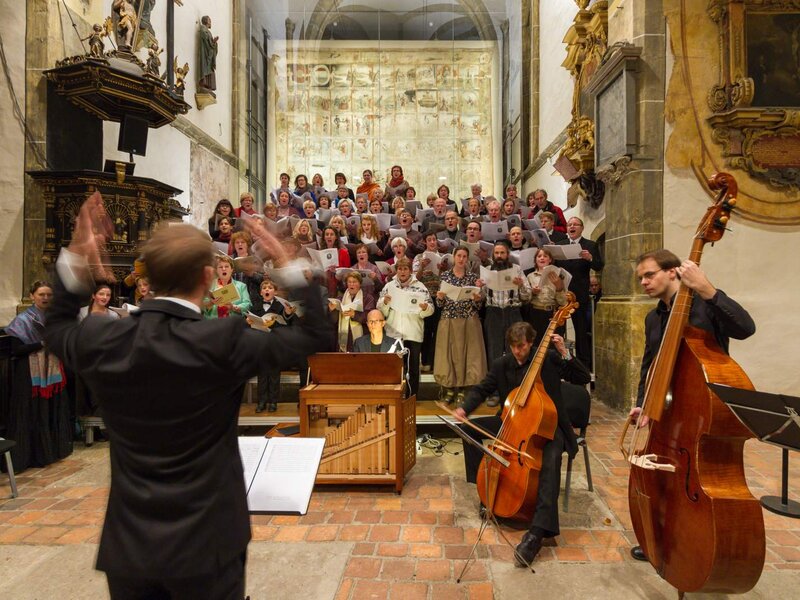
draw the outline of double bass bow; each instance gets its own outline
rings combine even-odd
[[[502,425],[497,435],[497,439],[489,448],[510,462],[509,467],[504,467],[483,457],[477,475],[477,490],[482,503],[497,517],[530,520],[533,516],[538,492],[539,476],[542,466],[542,455],[545,444],[554,437],[558,422],[557,408],[545,390],[541,377],[541,371],[552,336],[557,327],[562,326],[579,305],[573,293],[567,292],[567,304],[556,312],[550,322],[521,384],[510,392],[504,403],[502,413]]]
[[[693,327],[689,321],[694,292],[682,283],[672,305],[660,347],[647,375],[642,409],[629,446],[624,448],[630,418],[621,434],[619,448],[630,465],[629,488],[629,506],[634,532],[646,556],[661,577],[676,588],[681,596],[685,592],[743,593],[751,589],[759,579],[765,558],[765,539],[762,509],[748,488],[744,473],[743,445],[752,435],[737,419],[731,410],[707,387],[706,383],[718,383],[740,388],[754,389],[747,375],[719,346],[712,333]],[[689,259],[699,264],[705,244],[721,239],[737,194],[737,184],[730,174],[718,173],[707,182],[711,190],[717,192],[714,204],[708,208],[696,232]]]

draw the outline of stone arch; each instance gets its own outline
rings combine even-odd
[[[337,8],[338,0],[319,0],[312,12],[304,31],[303,40],[317,40],[321,39],[329,25],[343,17],[344,13]],[[463,16],[452,19],[459,21],[466,18],[472,21],[481,40],[497,40],[496,29],[483,0],[458,0]],[[417,16],[424,10],[433,13],[438,11],[453,10],[453,4],[433,4],[407,11],[402,18],[406,20]],[[347,7],[347,12],[361,11],[368,12],[374,11],[374,8],[364,5],[352,5]],[[452,27],[452,23],[450,22],[439,28]]]

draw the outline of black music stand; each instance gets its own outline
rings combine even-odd
[[[477,538],[460,574],[455,581],[459,584],[472,561],[478,546],[484,533],[490,523],[495,529],[495,530],[512,550],[515,557],[526,563],[531,572],[536,573],[531,564],[524,561],[517,553],[515,547],[500,528],[495,516],[488,505],[483,512],[482,519]],[[484,458],[487,459],[484,463],[485,468],[488,469],[489,460],[493,460],[503,467],[508,467],[510,463],[504,458],[477,441],[468,435],[459,427],[446,419],[441,415],[436,416],[465,442],[477,448],[484,454]],[[487,488],[489,484],[488,474],[485,478]],[[486,498],[490,497],[487,489]]]
[[[709,383],[708,387],[730,408],[736,416],[760,441],[779,446],[782,450],[782,473],[781,496],[763,496],[760,501],[766,509],[777,514],[794,518],[800,518],[800,503],[788,499],[788,471],[789,449],[800,451],[800,398],[736,388],[724,385]]]

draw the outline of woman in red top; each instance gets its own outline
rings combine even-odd
[[[408,182],[404,179],[404,175],[402,167],[398,165],[394,165],[391,169],[391,178],[385,188],[385,196],[389,197],[398,196],[402,196],[409,186]]]
[[[347,249],[342,242],[339,234],[334,227],[328,226],[323,229],[320,245],[320,250],[333,249],[338,249],[339,268],[349,268],[351,265],[350,255]],[[329,297],[335,297],[337,293],[337,281],[335,275],[336,267],[328,267],[326,275],[326,281],[328,289]]]

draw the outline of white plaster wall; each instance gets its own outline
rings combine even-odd
[[[540,151],[545,149],[561,132],[570,123],[573,81],[568,71],[560,65],[566,57],[565,45],[562,39],[571,25],[578,10],[574,0],[540,0],[540,38],[539,42],[540,56],[540,128],[539,141]]]
[[[509,122],[513,123],[520,117],[522,88],[522,40],[521,9],[520,2],[513,0],[506,0],[505,7],[505,13],[508,19],[509,26],[508,37],[509,50],[508,115]],[[530,31],[526,29],[525,35],[529,35]],[[518,165],[519,161],[514,163]]]
[[[746,341],[731,340],[730,351],[732,356],[750,377],[756,389],[767,392],[797,395],[800,388],[800,371],[797,367],[797,359],[800,354],[800,321],[797,317],[797,299],[800,294],[800,265],[791,254],[800,244],[800,227],[783,227],[758,224],[737,217],[734,209],[729,227],[722,239],[713,246],[707,245],[703,253],[702,266],[712,283],[738,302],[749,311],[756,324],[756,333]],[[690,170],[674,170],[665,164],[664,179],[664,245],[683,258],[687,256],[698,224],[711,202]],[[668,45],[666,60],[667,82],[674,66],[674,56]],[[672,126],[665,124],[665,144],[672,133]],[[742,171],[732,170],[732,174],[741,180],[746,176]]]
[[[800,245],[800,227],[782,227],[757,224],[738,218],[734,210],[728,231],[721,240],[712,247],[707,245],[703,254],[702,265],[714,285],[723,290],[748,310],[756,323],[757,332],[746,341],[731,340],[730,353],[751,379],[759,391],[797,395],[800,384],[800,370],[796,367],[800,350],[800,321],[797,317],[797,299],[800,294],[800,265],[791,253]],[[711,202],[691,172],[673,170],[666,167],[664,179],[664,245],[683,258],[687,257],[697,225]],[[733,170],[734,177],[744,175]]]
[[[540,0],[539,42],[540,60],[539,107],[539,153],[544,152],[561,133],[571,120],[571,106],[574,83],[570,74],[561,64],[567,56],[563,37],[571,25],[578,9],[573,0]],[[552,164],[558,154],[558,149],[542,167],[527,178],[522,187],[523,196],[539,188],[547,190],[549,199],[563,210],[567,219],[575,211],[567,210],[566,193],[570,186],[555,170]],[[593,224],[586,222],[586,235],[590,236]]]
[[[190,140],[178,130],[168,125],[157,129],[149,129],[146,156],[134,156],[135,168],[134,175],[154,179],[183,190],[176,198],[184,207],[190,207]],[[117,151],[120,124],[113,122],[103,122],[103,158],[128,161],[130,155]]]
[[[13,115],[11,98],[5,74],[0,73],[0,125],[0,180],[0,188],[4,191],[0,196],[0,273],[0,326],[6,325],[15,315],[17,306],[22,294],[24,172],[24,137],[21,125]],[[0,13],[3,17],[3,26],[0,32],[8,64],[12,86],[23,111],[25,102],[25,45],[26,17],[24,8],[18,0],[0,0]]]

